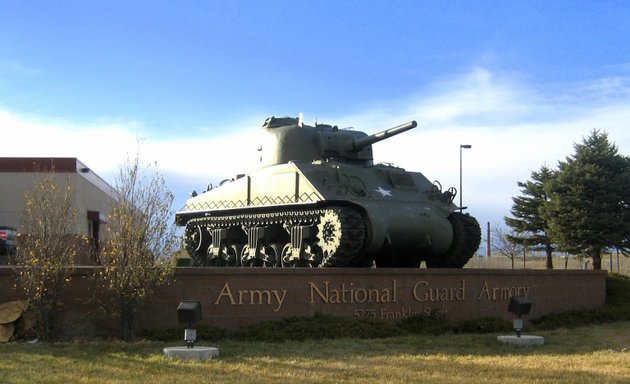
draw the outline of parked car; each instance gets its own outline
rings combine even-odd
[[[17,232],[15,228],[4,226],[0,226],[0,255],[11,255],[15,254],[16,248]]]

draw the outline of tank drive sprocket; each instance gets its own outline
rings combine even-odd
[[[321,267],[338,267],[350,265],[360,254],[363,245],[365,241],[366,231],[365,222],[359,212],[349,208],[336,207],[325,210],[320,219],[318,225],[317,243],[321,249],[323,256]]]

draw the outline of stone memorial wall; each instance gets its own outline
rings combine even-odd
[[[371,318],[394,321],[420,314],[433,314],[451,320],[471,319],[494,316],[510,319],[514,317],[507,310],[511,296],[525,296],[533,303],[529,318],[536,318],[546,314],[573,310],[597,308],[605,303],[606,271],[558,270],[404,269],[375,269],[353,268],[342,269],[193,268],[177,268],[173,283],[158,290],[154,296],[138,310],[137,326],[141,329],[178,327],[176,309],[181,300],[199,300],[202,305],[202,324],[231,328],[262,321],[322,313],[346,317]],[[116,329],[113,322],[95,308],[94,299],[104,299],[89,278],[94,268],[77,269],[66,296],[64,318],[68,325],[74,327],[76,332],[93,332],[97,329]],[[0,303],[19,297],[13,286],[10,268],[0,268]]]

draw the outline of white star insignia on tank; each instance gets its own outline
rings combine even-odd
[[[392,197],[391,191],[389,190],[383,189],[383,188],[379,186],[378,189],[376,189],[374,190],[382,195],[382,197]]]

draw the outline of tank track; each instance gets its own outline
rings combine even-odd
[[[297,267],[301,266],[318,267],[338,267],[350,265],[360,254],[366,239],[366,223],[361,213],[351,207],[335,206],[318,209],[299,209],[280,211],[209,216],[192,219],[187,222],[184,237],[184,244],[193,261],[193,265],[202,266],[232,266]]]
[[[452,225],[454,233],[453,243],[447,253],[443,255],[430,257],[426,259],[426,265],[430,268],[463,268],[470,258],[474,255],[478,248],[481,240],[481,230],[479,224],[476,219],[468,214],[464,214],[459,212],[454,212],[447,216]]]

